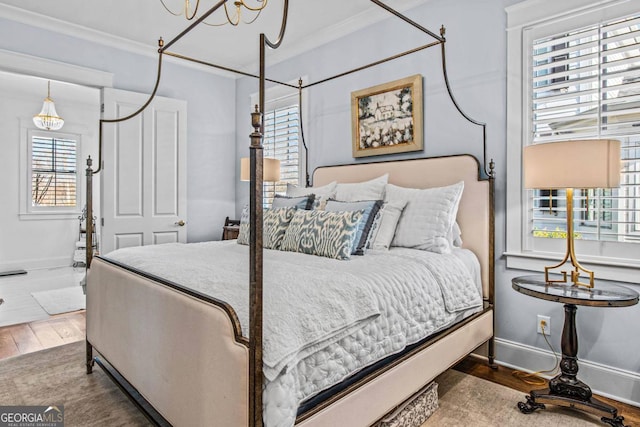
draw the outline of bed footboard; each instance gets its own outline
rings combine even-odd
[[[203,301],[99,259],[94,259],[88,276],[87,289],[87,340],[167,421],[176,426],[219,425],[248,426],[248,346],[237,340],[232,320],[221,306]]]
[[[361,385],[354,385],[354,389],[346,391],[333,402],[321,409],[314,411],[312,415],[303,414],[295,425],[302,427],[347,426],[367,426],[371,425],[430,382],[437,376],[464,358],[476,348],[489,340],[493,335],[493,309],[488,309],[474,319],[452,331],[420,351]]]

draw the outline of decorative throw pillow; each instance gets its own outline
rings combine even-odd
[[[451,252],[450,235],[456,216],[464,185],[462,181],[451,186],[423,189],[415,189],[399,187],[391,184],[387,184],[385,201],[405,201],[408,203],[401,214],[391,246],[396,246],[421,249],[439,253],[447,253]]]
[[[381,208],[377,224],[371,238],[371,242],[370,246],[372,249],[383,250],[388,250],[395,235],[397,225],[403,210],[408,202],[401,200],[396,201],[385,202]]]
[[[303,209],[308,210],[312,208],[313,202],[315,198],[314,194],[296,197],[284,196],[276,194],[274,197],[271,208],[294,207],[298,209]]]
[[[286,196],[293,197],[306,196],[304,195],[314,194],[315,198],[313,204],[313,209],[324,209],[324,206],[329,198],[335,198],[336,187],[337,183],[334,181],[324,186],[318,187],[299,187],[291,184],[287,184]]]
[[[358,227],[363,217],[363,211],[331,212],[316,210],[296,210],[283,239],[280,249],[284,251],[298,252],[338,259],[350,259],[352,247]]]
[[[265,209],[263,216],[263,248],[268,249],[279,249],[289,224],[297,208],[293,207],[284,207],[286,208]],[[241,223],[237,242],[240,244],[249,245],[249,211],[246,207],[241,218]],[[245,221],[243,224],[243,217]]]
[[[384,174],[384,175],[369,181],[357,183],[337,183],[336,190],[335,199],[342,201],[383,200],[384,198],[385,188],[388,181],[388,174]]]
[[[352,201],[354,202],[341,201],[329,199],[324,210],[329,212],[340,211],[352,211],[363,210],[363,218],[358,227],[352,249],[351,254],[360,255],[364,255],[367,241],[372,225],[379,210],[382,204],[382,200],[362,201]]]
[[[237,239],[237,244],[249,245],[249,224],[250,218],[249,205],[245,205],[241,213],[239,231]]]

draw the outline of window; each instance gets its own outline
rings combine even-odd
[[[622,175],[620,188],[603,190],[578,190],[574,192],[575,206],[574,211],[576,239],[601,240],[640,243],[640,156],[640,33],[640,15],[576,29],[532,41],[532,143],[542,143],[550,140],[612,137],[622,141]],[[550,201],[548,191],[534,191],[530,233],[535,237],[555,237],[566,231],[566,209],[563,190],[557,194],[561,201],[558,209],[547,209],[557,200]]]
[[[29,139],[29,175],[30,211],[35,212],[44,210],[48,211],[62,209],[75,209],[77,205],[77,139],[71,135],[62,135],[51,132],[30,132]]]
[[[565,252],[566,222],[565,192],[561,190],[524,190],[521,182],[522,146],[558,140],[608,138],[621,140],[622,173],[620,187],[615,189],[574,190],[574,218],[576,251],[583,265],[596,264],[600,277],[621,280],[631,280],[633,273],[628,267],[640,267],[640,177],[640,14],[636,8],[624,2],[606,1],[571,1],[550,3],[543,11],[535,1],[526,1],[508,8],[508,32],[507,161],[507,267],[539,270],[551,260],[556,260]]]
[[[271,110],[267,108],[264,117],[264,136],[263,140],[264,152],[264,157],[274,158],[280,160],[280,170],[281,174],[280,181],[275,183],[271,182],[264,183],[263,206],[270,207],[275,194],[285,194],[287,183],[298,185],[300,180],[299,119],[299,109],[297,96],[288,98],[288,104]]]

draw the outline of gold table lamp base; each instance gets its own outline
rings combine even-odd
[[[567,271],[561,271],[562,279],[558,280],[549,280],[549,271],[563,266],[568,261],[570,261],[573,268],[571,272],[571,279],[573,285],[594,288],[594,272],[583,267],[578,262],[575,254],[574,245],[573,214],[573,188],[566,188],[566,195],[567,217],[567,251],[562,261],[554,266],[545,266],[545,281],[548,283],[567,283]],[[582,271],[589,276],[589,283],[581,282],[580,279],[580,272]]]

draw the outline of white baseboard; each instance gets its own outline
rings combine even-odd
[[[23,269],[24,270],[32,270],[70,266],[74,263],[70,256],[65,256],[63,257],[35,259],[28,259],[17,261],[0,263],[0,271],[6,271]]]
[[[627,371],[584,360],[579,360],[579,369],[578,378],[590,386],[593,393],[635,406],[640,406],[640,373]],[[502,339],[496,338],[496,363],[514,369],[530,372],[552,369],[555,363],[555,358],[552,352],[534,347]]]

